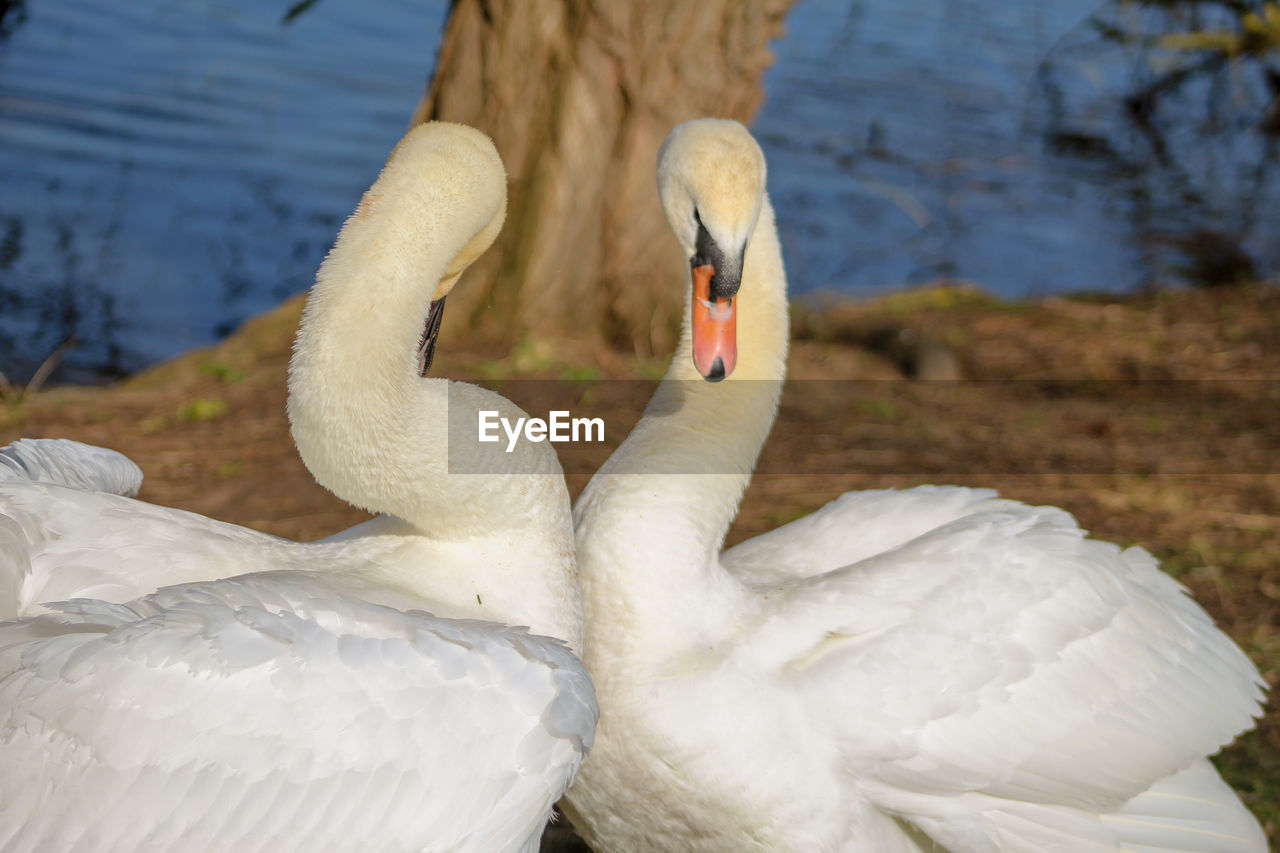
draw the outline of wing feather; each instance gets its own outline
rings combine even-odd
[[[0,619],[37,612],[39,602],[83,597],[127,602],[166,585],[239,575],[248,570],[302,568],[315,545],[296,543],[182,510],[157,506],[117,495],[33,482],[7,482],[0,478]]]
[[[125,456],[115,451],[66,439],[20,439],[0,449],[0,482],[37,482],[59,485],[85,491],[95,491],[131,497],[136,495],[141,487],[143,475],[139,467]]]
[[[848,492],[808,515],[734,546],[721,555],[722,565],[744,583],[759,588],[822,574],[890,550],[963,517],[977,513],[1018,507],[1016,502],[999,498],[994,490],[947,486],[923,486],[905,490],[886,489]]]
[[[1184,853],[1211,850],[1221,853],[1247,853],[1266,849],[1266,839],[1258,823],[1241,803],[1237,795],[1220,777],[1209,761],[1201,759],[1182,771],[1164,779],[1142,794],[1100,819],[1121,838],[1124,849],[1140,853],[1161,853],[1166,850]]]
[[[373,850],[517,850],[536,834],[588,749],[597,711],[589,680],[577,659],[558,641],[487,623],[448,620],[376,605],[354,596],[344,582],[308,573],[266,573],[165,589],[122,606],[84,600],[52,606],[53,612],[0,625],[0,842],[6,851],[168,850],[176,844],[208,851]]]
[[[1091,540],[1060,510],[989,501],[941,527],[855,564],[781,585],[743,653],[780,674],[800,692],[815,721],[840,746],[851,778],[884,810],[915,822],[942,843],[971,843],[966,834],[1014,839],[992,849],[1090,849],[1083,838],[1111,839],[1098,818],[1219,749],[1259,717],[1263,681],[1250,661],[1174,580],[1160,572],[1150,554]]]

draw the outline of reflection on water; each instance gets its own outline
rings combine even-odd
[[[1267,276],[1280,267],[1280,209],[1273,174],[1276,137],[1258,124],[1275,98],[1263,63],[1241,63],[1218,74],[1189,75],[1180,89],[1160,92],[1158,115],[1141,128],[1126,97],[1168,72],[1184,56],[1100,37],[1106,26],[1153,36],[1171,28],[1169,6],[1087,0],[945,0],[935,3],[834,0],[796,5],[768,85],[769,100],[756,128],[764,140],[794,288],[865,292],[951,276],[966,278],[1009,296],[1075,290],[1126,290],[1151,284],[1228,278],[1242,266]],[[1200,15],[1202,26],[1227,26],[1231,21]],[[1163,148],[1149,130],[1164,131]]]
[[[0,369],[22,378],[73,330],[83,342],[72,357],[81,371],[123,371],[219,337],[244,319],[307,287],[338,226],[405,127],[434,56],[446,4],[404,0],[377,0],[378,15],[368,16],[372,3],[323,2],[285,28],[280,21],[287,4],[255,0],[138,0],[110,5],[91,0],[37,0],[27,6],[28,19],[0,46],[0,276]]]
[[[1099,25],[1167,29],[1162,13],[1115,2],[1098,13],[1097,0],[943,0],[933,3],[874,0],[801,0],[790,15],[756,128],[770,160],[770,178],[794,290],[863,293],[946,277],[964,277],[1008,296],[1082,289],[1127,289],[1152,283],[1276,270],[1275,138],[1260,119],[1273,95],[1263,64],[1191,75],[1147,105],[1138,96],[1182,57],[1099,38]],[[0,369],[20,379],[71,333],[84,342],[72,358],[75,378],[125,371],[223,335],[246,317],[307,286],[338,225],[400,134],[429,72],[447,3],[416,0],[323,1],[285,28],[279,20],[290,4],[255,0],[138,0],[116,5],[86,0],[36,0],[0,47]]]
[[[1280,245],[1276,239],[1278,189],[1276,169],[1280,137],[1280,18],[1267,40],[1246,37],[1229,51],[1192,49],[1201,38],[1225,45],[1248,29],[1243,8],[1270,6],[1273,17],[1280,8],[1260,1],[1252,3],[1108,4],[1060,43],[1041,70],[1039,82],[1047,117],[1042,129],[1049,150],[1072,164],[1120,206],[1119,221],[1155,281],[1182,280],[1212,286],[1273,274],[1280,263]]]

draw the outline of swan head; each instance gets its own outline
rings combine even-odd
[[[505,170],[491,139],[470,127],[440,122],[434,122],[424,126],[437,128],[437,132],[463,139],[475,144],[477,154],[490,161],[491,168],[484,173],[491,177],[499,175],[505,179],[500,189],[500,203],[489,222],[465,244],[448,264],[438,284],[429,307],[422,336],[418,348],[418,371],[420,376],[426,376],[432,364],[442,322],[445,299],[466,269],[493,244],[505,220],[506,202]]]
[[[321,268],[320,279],[354,278],[354,264],[366,263],[373,254],[387,255],[389,246],[396,247],[390,260],[402,268],[415,269],[425,266],[410,254],[416,250],[442,251],[449,258],[435,286],[418,347],[418,373],[425,376],[431,365],[441,325],[445,300],[467,267],[492,245],[504,223],[507,197],[505,168],[490,138],[472,127],[445,122],[429,122],[411,129],[392,151],[380,176],[344,226],[334,250]],[[418,235],[425,233],[454,237],[452,245],[425,246]],[[446,223],[441,220],[447,216],[454,221]]]
[[[719,381],[731,373],[737,360],[735,301],[742,279],[744,257],[761,210],[766,185],[766,164],[762,150],[744,126],[734,120],[698,119],[678,124],[668,135],[658,154],[658,187],[665,214],[685,256],[689,259],[693,289],[691,304],[693,359],[700,374],[709,381]]]

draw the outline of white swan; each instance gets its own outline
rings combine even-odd
[[[808,517],[720,553],[720,548],[775,414],[787,346],[786,283],[760,148],[738,123],[702,119],[673,129],[659,154],[658,183],[665,211],[693,270],[695,301],[674,361],[639,425],[590,482],[574,509],[586,624],[585,657],[602,709],[594,748],[568,796],[567,813],[596,851],[802,850],[807,851],[1264,851],[1266,842],[1256,821],[1206,759],[1258,716],[1261,680],[1253,665],[1146,552],[1089,540],[1064,511],[1001,500],[987,490],[935,487],[847,494]]]
[[[450,473],[450,464],[472,470],[467,444],[449,441],[448,412],[493,408],[515,417],[515,406],[482,388],[420,377],[430,359],[443,299],[468,263],[491,244],[505,213],[505,172],[490,140],[468,127],[432,123],[409,132],[340,234],[310,294],[291,367],[289,412],[299,451],[317,479],[343,498],[385,515],[326,542],[298,544],[187,513],[64,484],[101,488],[120,479],[75,470],[78,453],[110,471],[117,465],[99,449],[39,443],[9,447],[0,484],[0,591],[14,620],[0,624],[0,848],[10,853],[72,851],[530,851],[591,742],[596,710],[589,678],[569,648],[582,640],[568,496],[553,450],[528,443],[511,455],[511,475]]]

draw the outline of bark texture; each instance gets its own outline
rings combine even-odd
[[[511,181],[507,223],[495,247],[477,262],[450,300],[447,327],[507,339],[528,332],[539,338],[603,342],[645,355],[670,351],[683,309],[682,265],[656,196],[655,171],[657,149],[672,125],[692,117],[713,116],[750,121],[763,99],[761,79],[772,58],[768,42],[780,35],[783,16],[792,0],[454,0],[431,85],[413,120],[443,119],[473,125],[493,137]]]

